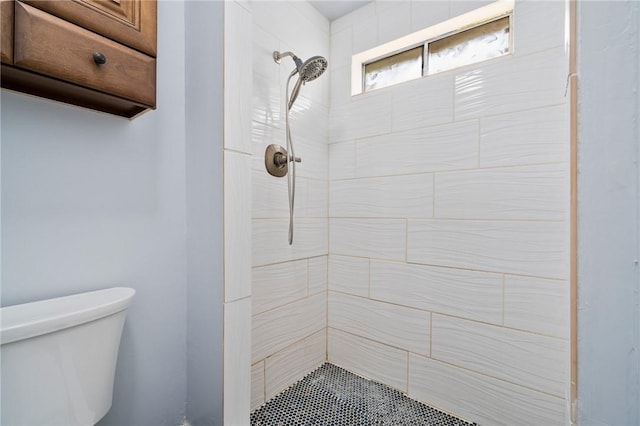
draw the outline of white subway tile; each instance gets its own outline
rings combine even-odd
[[[309,13],[300,10],[304,5],[295,6],[288,2],[270,1],[252,1],[252,11],[256,24],[286,43],[281,43],[280,47],[281,51],[293,51],[301,57],[305,58],[313,54],[326,55],[329,50],[329,37],[325,29],[316,25],[318,17],[309,17]],[[293,63],[289,57],[282,61],[287,65],[287,74],[293,67]]]
[[[380,1],[376,2],[377,11],[378,45],[388,42],[405,35],[411,32],[411,1],[395,0],[397,1]]]
[[[330,252],[335,254],[396,260],[404,260],[406,248],[406,221],[398,219],[330,219]]]
[[[308,259],[308,293],[311,295],[328,290],[327,289],[328,275],[328,256],[321,256]]]
[[[352,26],[353,34],[352,33],[353,38],[352,45],[353,53],[358,53],[377,46],[378,44],[378,28],[376,15],[370,18],[361,20],[354,21]]]
[[[314,135],[321,134],[323,139],[326,139],[328,134],[328,117],[330,102],[330,69],[328,68],[320,77],[310,82],[304,83],[300,90],[299,97],[295,101],[291,117],[295,116],[296,109],[304,103],[301,98],[306,98],[309,104],[303,108],[307,112],[298,111],[301,115],[295,120],[291,118],[292,128],[296,126],[298,133],[300,132],[300,121],[303,115],[310,115],[319,124],[318,116],[323,120],[324,129],[311,129],[311,132],[305,134],[305,137],[311,137]],[[286,81],[291,70],[285,67],[286,76],[281,79],[283,90],[286,89]],[[291,92],[297,76],[291,80],[290,87]],[[322,55],[317,51],[313,51],[309,53],[313,55]],[[282,96],[283,100],[285,96],[283,92]],[[308,58],[302,58],[303,61]]]
[[[565,103],[567,99],[565,94],[568,60],[563,49],[553,49],[547,51],[518,58],[511,56],[499,58],[483,63],[472,69],[459,72],[455,78],[455,120],[462,120]]]
[[[254,219],[252,229],[252,248],[253,266],[258,266],[317,256],[326,255],[328,251],[328,224],[326,219],[315,219],[295,218],[294,225],[294,241],[292,246],[288,244],[288,235],[289,223],[288,219]]]
[[[306,217],[326,218],[328,215],[328,200],[329,192],[328,181],[308,178],[306,181],[306,186],[307,190],[306,195],[302,198],[303,202],[306,201],[307,206]]]
[[[568,224],[559,222],[510,222],[488,221],[434,220],[408,220],[408,250],[407,257],[409,262],[443,266],[555,278],[568,278],[569,269]]]
[[[567,392],[568,376],[569,344],[566,340],[470,321],[434,314],[432,320],[432,340],[431,357],[435,359],[533,389],[561,397]]]
[[[400,390],[406,392],[407,388],[407,361],[408,353],[404,351],[331,328],[328,328],[328,360],[332,363],[364,377],[370,379],[381,382]]]
[[[320,293],[296,302],[253,316],[252,351],[252,361],[256,362],[285,348],[293,343],[326,327],[326,305],[327,297],[326,293]]]
[[[449,10],[450,8],[449,1],[436,1],[412,0],[411,5],[412,8],[411,13],[411,30],[415,32],[432,26],[449,19]]]
[[[326,358],[326,328],[299,341],[267,358],[265,362],[266,368],[265,372],[266,380],[266,399],[270,399],[289,386],[299,380],[307,374],[325,362]]]
[[[295,141],[295,155],[301,157],[302,162],[296,164],[296,175],[300,177],[307,177],[317,179],[328,179],[328,169],[327,165],[328,159],[328,146],[326,141],[321,141],[298,138]]]
[[[286,145],[285,132],[283,128],[265,124],[257,121],[252,121],[252,152],[253,156],[252,167],[253,169],[262,171],[266,173],[264,158],[265,158],[265,151],[268,145],[273,144]],[[287,179],[281,179],[285,181]]]
[[[514,55],[520,56],[557,47],[563,47],[566,41],[566,27],[568,23],[565,14],[568,9],[566,3],[561,1],[519,1],[515,2],[513,17],[514,39],[515,44]]]
[[[289,214],[287,182],[285,178],[277,178],[267,173],[262,162],[263,166],[261,170],[253,169],[251,173],[252,177],[252,185],[251,189],[252,201],[252,218],[288,218]],[[296,188],[301,190],[296,192],[296,208],[295,212],[297,216],[302,216],[306,214],[306,191],[303,190],[306,182],[301,178]]]
[[[329,144],[329,176],[331,180],[344,179],[355,177],[355,142],[352,141]]]
[[[251,127],[252,105],[245,101],[252,98],[252,91],[253,57],[246,52],[252,52],[252,14],[235,2],[226,2],[224,9],[225,30],[224,45],[228,56],[224,62],[225,81],[224,112],[225,125],[224,130],[224,148],[251,154]]]
[[[251,258],[248,254],[251,249],[251,197],[250,193],[251,185],[251,156],[224,150],[224,214],[225,224],[224,228],[225,294],[225,301],[237,300],[251,295]]]
[[[260,361],[251,367],[251,409],[252,411],[262,405],[265,401],[265,382],[264,361]]]
[[[385,344],[416,353],[429,355],[430,313],[418,310],[340,293],[329,292],[328,310],[328,326],[337,329]]]
[[[503,283],[501,274],[488,273],[482,272],[391,262],[371,261],[371,298],[421,309],[497,324],[502,324]]]
[[[320,149],[325,149],[328,142],[329,132],[329,109],[328,105],[322,104],[320,100],[314,99],[307,97],[309,86],[318,82],[315,80],[303,86],[300,90],[300,94],[296,100],[290,112],[290,126],[292,138],[295,148],[299,148],[303,144],[312,144]],[[326,174],[326,161],[325,159],[324,169],[318,169],[320,173]],[[302,155],[302,154],[296,151],[296,155]],[[307,158],[308,161],[313,159]]]
[[[399,175],[437,171],[463,169],[477,166],[479,133],[477,120],[468,122],[447,124],[434,127],[415,129],[356,141],[356,176],[361,177],[392,175]]]
[[[353,98],[352,102],[332,108],[330,112],[329,128],[330,134],[330,140],[332,143],[388,133],[391,131],[391,106],[392,92],[388,91],[380,93],[363,94]]]
[[[371,18],[375,18],[376,14],[376,6],[375,2],[369,2],[363,6],[331,22],[331,34],[336,33],[342,30],[351,26],[356,22],[362,21]]]
[[[337,108],[341,106],[349,105],[352,101],[351,90],[351,63],[350,60],[348,65],[336,66],[331,65],[330,74],[331,85],[330,89],[331,97],[330,104],[331,102],[331,108]],[[340,120],[340,117],[335,118]]]
[[[495,0],[450,0],[450,16],[455,17],[482,7],[493,2]]]
[[[329,290],[337,291],[366,297],[369,293],[369,259],[341,256],[330,254],[329,259],[328,286]]]
[[[540,278],[536,278],[506,275],[505,280],[505,308],[504,321],[506,326],[517,328],[529,331],[569,339],[569,313],[570,299],[569,282],[562,280],[548,280]]]
[[[315,32],[320,33],[326,38],[330,32],[330,23],[328,19],[322,14],[313,6],[308,2],[291,2],[287,4],[296,8],[304,18],[308,20],[311,25],[311,27]]]
[[[330,217],[420,217],[424,218],[433,216],[433,174],[421,174],[419,175],[395,176],[335,181],[330,183]]]
[[[282,126],[283,116],[283,101],[281,97],[281,89],[278,81],[271,78],[264,77],[263,75],[253,75],[252,108],[251,119],[256,122],[275,127]],[[285,144],[281,141],[277,143]]]
[[[274,10],[274,8],[269,6],[271,2],[259,2],[252,2],[252,6],[251,11],[254,23],[254,24],[259,26],[275,36],[276,36],[277,27],[272,27],[274,17],[278,15],[277,11]]]
[[[243,299],[224,304],[224,368],[224,424],[238,425],[249,424],[249,417],[251,401],[251,338],[251,298]]]
[[[480,123],[480,167],[488,167],[555,162],[569,162],[569,110],[566,104],[508,114],[504,114],[483,118]]]
[[[435,209],[434,216],[440,218],[497,219],[543,220],[554,220],[559,221],[568,220],[569,206],[569,164],[558,164],[497,168],[435,174]]]
[[[253,57],[252,61],[253,65],[253,77],[260,76],[264,77],[272,85],[279,85],[279,66],[275,62],[273,58],[273,52],[279,49],[279,40],[271,33],[255,23],[252,27],[253,34],[252,35]]]
[[[393,91],[392,112],[393,110],[392,127],[394,132],[410,129],[421,128],[446,123],[453,121],[454,109],[453,104],[454,78],[453,74],[440,74],[407,82],[394,87]]]
[[[469,421],[480,424],[493,425],[561,426],[565,424],[566,402],[562,399],[469,371],[438,362],[418,355],[409,354],[409,396]]]
[[[340,31],[332,34],[330,42],[331,44],[330,63],[332,72],[341,67],[351,67],[352,49],[352,27],[349,26]]]
[[[254,315],[303,298],[308,295],[307,288],[307,260],[297,260],[299,261],[287,262],[254,268],[253,269],[252,306]]]

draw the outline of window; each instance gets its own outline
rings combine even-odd
[[[365,79],[364,84],[364,92],[383,87],[421,77],[423,68],[423,46],[416,48],[373,62],[364,66]]]
[[[433,42],[428,43],[427,66],[426,74],[431,74],[479,62],[504,55],[509,52],[509,29],[509,16],[450,36]]]
[[[505,55],[511,52],[511,15],[513,8],[513,0],[499,0],[499,1],[465,14],[353,56],[352,67],[352,95],[380,88]]]

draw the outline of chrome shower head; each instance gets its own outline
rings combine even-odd
[[[304,82],[308,82],[314,80],[322,75],[327,68],[328,64],[327,60],[321,56],[313,56],[299,66],[298,65],[298,70],[300,77]]]
[[[283,52],[273,51],[273,58],[276,63],[280,63],[282,57],[291,56],[296,66],[289,77],[290,80],[297,72],[299,77],[292,91],[287,107],[290,110],[297,97],[301,86],[307,82],[312,81],[322,75],[327,68],[328,64],[326,58],[319,56],[314,56],[303,62],[301,59],[291,52]]]
[[[301,59],[291,52],[283,52],[273,51],[274,62],[279,63],[283,57],[291,56],[296,66],[295,72],[299,73],[299,75],[303,82],[311,81],[319,77],[326,69],[328,65],[326,58],[319,56],[314,56],[303,62]]]

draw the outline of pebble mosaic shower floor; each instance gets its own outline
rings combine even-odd
[[[347,426],[394,425],[465,426],[474,425],[411,399],[399,391],[382,384],[362,378],[332,364],[326,363],[251,413],[251,426]]]

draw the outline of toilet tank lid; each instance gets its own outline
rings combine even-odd
[[[129,306],[135,293],[135,289],[123,287],[112,288],[16,305],[0,308],[0,344],[4,344],[33,337],[89,322],[124,310]]]

